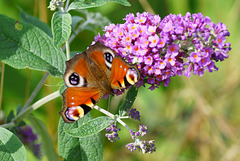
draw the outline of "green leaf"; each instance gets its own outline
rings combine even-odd
[[[19,114],[23,107],[22,105],[18,105],[16,109],[17,115]]]
[[[15,115],[13,110],[12,109],[7,117],[6,122],[8,123],[12,121],[15,117]]]
[[[27,23],[29,23],[37,27],[43,31],[49,36],[52,37],[52,35],[51,28],[45,23],[41,21],[37,18],[26,13],[21,9],[20,8],[21,14],[20,12],[20,17],[21,21],[23,21]]]
[[[59,12],[55,12],[52,18],[52,20],[51,24],[53,36],[54,44],[58,47],[64,43],[69,39],[71,33],[71,29],[72,19],[70,14],[66,12],[65,12],[57,11]]]
[[[102,117],[98,117],[87,122],[81,126],[80,127],[64,131],[67,133],[67,134],[73,137],[77,137],[82,138],[93,135],[94,134],[98,133],[104,129],[109,126],[110,123],[114,122],[114,120],[106,116],[100,116]]]
[[[106,26],[110,24],[110,20],[106,17],[102,15],[100,14],[102,13],[96,12],[89,12],[86,10],[80,10],[78,11],[81,15],[82,13],[86,19],[79,27],[80,27],[80,30],[89,30],[95,33],[96,35],[99,31],[100,33],[104,28]]]
[[[127,110],[131,108],[136,98],[138,91],[137,87],[136,86],[132,86],[128,91],[126,95],[126,99],[125,97],[124,101],[119,108],[119,114],[120,116],[124,116],[127,112]]]
[[[68,12],[69,10],[78,9],[84,9],[88,8],[97,7],[101,6],[108,2],[115,2],[125,6],[131,6],[129,2],[126,0],[76,0],[72,2],[68,8]]]
[[[27,118],[30,122],[31,125],[33,125],[34,129],[38,131],[37,132],[38,136],[40,136],[41,142],[41,149],[46,156],[47,158],[47,160],[51,161],[58,160],[58,158],[57,154],[54,149],[53,144],[53,142],[50,136],[44,123],[40,120],[32,115],[29,115]]]
[[[64,54],[60,48],[55,48],[52,39],[44,32],[38,28],[28,23],[23,22],[19,22],[15,20],[4,15],[0,15],[0,23],[1,21],[0,30],[0,52],[1,50],[0,58],[3,62],[15,68],[19,69],[28,68],[41,71],[47,71],[54,76],[62,76],[64,72],[65,68],[65,62],[66,58]]]
[[[13,133],[8,130],[4,128],[0,127],[0,160],[5,161],[23,161],[27,160],[27,153],[25,148],[21,142]]]
[[[77,128],[81,126],[85,123],[92,119],[92,117],[90,113],[89,113],[75,123],[65,123],[62,118],[60,119],[58,129],[58,139],[59,155],[65,159],[66,161],[70,161],[74,160],[83,161],[89,160],[90,161],[94,160],[101,161],[103,160],[103,150],[101,137],[100,133],[89,136],[90,137],[80,138],[72,137],[65,133],[66,130],[71,130],[69,129]]]
[[[98,30],[99,32],[101,31],[103,31],[101,30],[105,28],[104,27],[110,24],[110,20],[106,17],[102,15],[98,12],[94,13],[92,12],[88,12],[86,11],[85,13],[87,17],[88,23],[89,21],[88,25],[84,26],[84,28],[83,29],[92,31],[97,34]]]
[[[65,84],[64,84],[62,85],[61,85],[59,89],[59,92],[62,96],[62,94],[66,88],[67,88]]]

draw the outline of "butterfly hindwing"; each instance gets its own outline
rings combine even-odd
[[[63,97],[63,107],[62,111],[60,111],[61,116],[63,117],[64,121],[70,123],[75,121],[81,118],[85,115],[93,108],[96,103],[98,103],[101,98],[102,98],[103,94],[100,90],[96,88],[86,87],[70,87],[65,90],[62,95]]]

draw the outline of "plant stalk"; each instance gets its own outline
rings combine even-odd
[[[119,118],[120,117],[115,118],[115,117],[116,116],[111,113],[103,109],[98,106],[94,106],[95,109],[103,113],[113,119],[116,119],[117,123],[118,122],[123,126],[129,130],[130,133],[132,131],[129,126],[126,126],[128,125]]]
[[[34,90],[29,98],[26,103],[23,107],[21,111],[28,107],[31,103],[34,98],[37,94],[41,88],[43,84],[47,78],[49,74],[48,72],[46,73],[45,74],[38,84],[36,88]]]
[[[66,52],[67,60],[71,59],[70,58],[70,53],[69,40],[67,40],[65,44],[66,48]]]
[[[42,106],[44,104],[60,96],[60,95],[59,91],[56,91],[52,93],[39,100],[30,106],[26,108],[22,111],[17,116],[13,121],[15,122],[15,124],[21,121],[24,116],[28,115],[28,114]]]

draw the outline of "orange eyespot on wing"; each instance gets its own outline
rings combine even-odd
[[[88,86],[88,80],[89,82],[92,78],[92,76],[91,76],[87,60],[87,56],[85,52],[83,52],[83,53],[75,55],[73,58],[68,61],[66,61],[66,65],[67,67],[63,77],[65,85],[68,87],[81,87]]]
[[[82,77],[87,78],[89,72],[90,72],[87,66],[87,56],[85,52],[83,52],[83,53],[75,55],[73,58],[67,61],[66,62],[67,68],[65,72],[65,76],[68,73],[76,72],[77,73],[82,76]]]
[[[125,88],[130,85],[134,85],[139,79],[140,76],[136,66],[134,65],[128,65],[123,59],[119,57],[115,57],[113,60],[111,71],[110,79],[111,85],[113,89],[120,89]]]
[[[126,77],[127,82],[131,85],[134,85],[139,79],[139,74],[137,70],[138,69],[133,68],[129,68],[125,77]]]
[[[64,114],[65,117],[63,117],[65,122],[70,122],[68,121],[72,122],[76,121],[81,118],[88,112],[92,109],[89,107],[86,109],[85,109],[81,106],[73,106],[68,108],[67,109]],[[66,119],[68,120],[65,120]]]
[[[65,122],[70,123],[76,121],[81,118],[89,112],[98,101],[102,98],[103,94],[100,90],[96,88],[84,87],[70,87],[65,90],[62,95],[63,97],[63,108],[61,112],[60,110],[60,113],[63,118]]]

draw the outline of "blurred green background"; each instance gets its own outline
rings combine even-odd
[[[108,18],[114,23],[123,23],[123,19],[126,14],[147,11],[158,14],[162,17],[166,16],[171,13],[176,14],[180,13],[184,16],[186,12],[195,13],[202,12],[204,16],[209,16],[214,23],[222,22],[227,25],[231,35],[227,41],[232,43],[232,48],[226,61],[218,63],[219,71],[212,73],[205,73],[203,77],[193,76],[190,79],[185,77],[178,77],[172,78],[169,87],[160,86],[157,90],[151,91],[146,88],[141,87],[136,101],[134,107],[140,111],[141,115],[142,123],[148,126],[149,133],[144,140],[156,140],[157,151],[152,154],[143,154],[137,151],[133,152],[128,151],[125,147],[126,144],[132,141],[128,132],[124,128],[120,133],[120,140],[115,143],[111,143],[103,137],[104,149],[104,161],[136,161],[149,160],[180,161],[236,161],[240,160],[240,58],[240,37],[239,33],[240,23],[240,0],[147,0],[129,0],[132,6],[128,7],[113,3],[109,3],[101,7],[88,10],[92,12],[99,12]],[[23,105],[42,77],[45,73],[34,71],[26,70],[17,70],[5,65],[4,81],[1,110],[6,117],[10,111],[19,105]],[[16,8],[19,6],[26,12],[37,17],[50,25],[52,13],[47,7],[50,0],[0,0],[0,13],[19,20],[20,11]],[[58,113],[62,107],[62,101],[60,97],[49,103],[32,113],[45,123],[52,138],[57,152],[57,127],[60,116]],[[90,45],[94,38],[95,34],[90,31],[83,31],[78,36],[71,44],[71,50],[83,51]],[[57,90],[62,80],[50,76],[47,80],[35,99],[35,101]],[[113,99],[110,111],[114,112],[116,110],[114,104],[118,102],[121,97],[117,97]],[[127,121],[130,125],[132,129],[137,128],[137,124],[132,121]],[[102,100],[98,106],[106,108],[106,100]],[[102,114],[94,109],[91,114],[95,117]],[[35,160],[30,152],[28,160]],[[72,15],[76,15],[76,12],[71,12]]]

